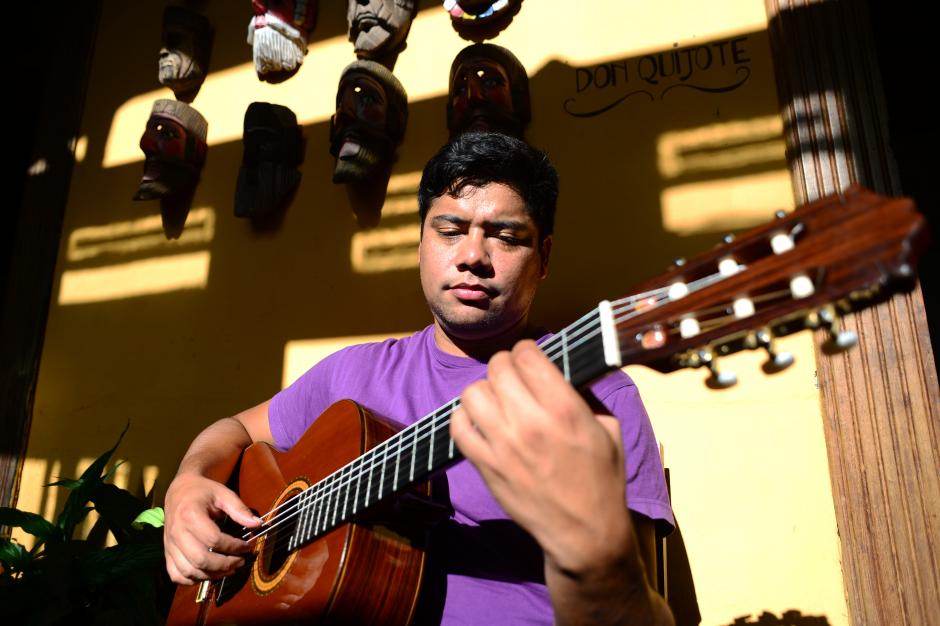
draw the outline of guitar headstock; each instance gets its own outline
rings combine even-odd
[[[778,213],[776,220],[735,237],[726,237],[724,244],[687,262],[678,262],[669,272],[641,286],[636,294],[612,303],[623,363],[641,363],[663,372],[686,367],[708,367],[713,372],[708,385],[721,388],[735,383],[734,375],[718,372],[717,357],[745,349],[765,348],[770,356],[764,371],[779,371],[792,363],[792,356],[774,350],[773,338],[808,328],[828,327],[831,335],[823,349],[835,352],[855,345],[854,333],[840,329],[839,315],[871,305],[914,283],[915,261],[926,240],[925,222],[910,199],[884,197],[855,186],[842,193],[824,198],[789,213]]]

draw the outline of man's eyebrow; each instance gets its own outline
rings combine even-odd
[[[488,229],[495,230],[510,230],[519,232],[522,231],[527,231],[531,228],[529,224],[520,220],[495,220],[491,221],[486,221],[485,224]]]
[[[451,214],[443,214],[435,216],[431,219],[432,224],[440,221],[450,223],[457,225],[465,225],[470,223],[470,220]]]

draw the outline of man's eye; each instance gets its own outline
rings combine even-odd
[[[519,245],[523,243],[523,240],[511,235],[504,234],[499,236],[499,240],[510,245]]]

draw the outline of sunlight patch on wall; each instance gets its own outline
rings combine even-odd
[[[381,227],[354,233],[350,243],[350,260],[352,269],[357,273],[370,274],[396,270],[404,270],[416,268],[418,264],[418,244],[420,240],[420,225],[418,221],[418,211],[417,190],[420,182],[421,171],[415,171],[392,176],[388,182],[386,199],[383,205]]]
[[[665,178],[674,178],[681,175],[743,167],[751,165],[784,161],[785,155],[785,146],[782,135],[782,118],[774,115],[754,119],[710,125],[692,129],[666,132],[657,139],[657,158],[660,174]]]
[[[61,478],[61,461],[55,460],[50,463],[47,459],[27,457],[24,461],[15,507],[21,510],[39,514],[50,521],[54,518],[59,488],[46,488],[45,484]],[[19,528],[13,528],[11,537],[27,549],[31,549],[34,543],[33,536]]]
[[[337,351],[348,346],[362,343],[383,341],[389,338],[400,338],[413,333],[394,333],[374,335],[351,336],[304,340],[291,340],[285,344],[283,364],[282,388],[286,388],[296,380],[309,369],[324,358]]]
[[[689,129],[665,132],[657,139],[657,162],[660,175],[674,184],[663,188],[660,200],[664,230],[681,235],[739,229],[770,220],[775,210],[793,208],[792,186],[785,165],[785,146],[782,137],[782,120],[778,115],[721,123]]]
[[[152,215],[135,220],[104,225],[80,227],[74,230],[69,236],[66,255],[68,261],[78,261],[109,253],[125,254],[146,250],[174,249],[181,245],[210,242],[213,238],[215,226],[215,213],[213,209],[204,207],[190,211],[183,231],[178,239],[171,241],[164,234],[161,215]]]
[[[575,11],[567,0],[539,0],[538,10],[523,10],[514,18],[512,27],[501,33],[499,43],[515,52],[531,77],[552,59],[581,66],[672,47],[678,33],[684,33],[685,40],[707,40],[766,28],[766,14],[761,3],[744,3],[727,0],[710,3],[706,22],[698,11],[675,11],[668,20],[662,20],[660,6],[640,7],[632,3],[581,3]],[[296,113],[299,124],[306,125],[327,121],[335,110],[335,91],[326,86],[336,86],[342,69],[353,59],[351,45],[344,34],[311,44],[300,71],[285,84],[272,85],[258,81],[252,61],[208,75],[193,105],[209,122],[209,146],[242,138],[244,112],[252,101],[266,101],[286,106]],[[468,43],[454,34],[448,13],[437,6],[421,11],[412,23],[407,49],[396,63],[395,74],[405,87],[412,102],[445,96],[451,59]],[[143,160],[138,144],[155,99],[173,97],[172,91],[164,88],[135,96],[121,105],[115,112],[104,148],[103,167],[108,168]]]
[[[420,240],[420,224],[402,226],[357,232],[353,235],[351,245],[351,262],[353,270],[359,273],[375,273],[416,268],[418,264],[418,244]]]
[[[161,256],[94,267],[72,268],[64,270],[60,282],[58,304],[65,305],[106,301],[168,292],[183,289],[204,289],[208,282],[210,251],[181,252],[183,248],[210,243],[214,236],[216,215],[212,208],[201,207],[190,211],[185,227],[177,240],[168,240],[164,234],[161,214],[152,215],[133,220],[77,228],[69,235],[66,250],[66,260],[71,263],[79,263],[100,257],[112,261],[123,256],[142,253],[153,253]]]
[[[210,255],[208,250],[130,262],[97,268],[68,270],[63,273],[60,285],[58,304],[68,305],[107,301],[188,289],[204,289],[208,282]]]
[[[791,179],[786,169],[761,174],[742,176],[676,186],[664,189],[661,195],[661,203],[663,226],[665,230],[681,235],[732,230],[748,227],[771,220],[775,211],[782,209],[789,210],[793,207]]]

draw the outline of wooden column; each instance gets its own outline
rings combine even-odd
[[[845,323],[859,334],[859,347],[832,358],[817,350],[818,371],[836,516],[841,543],[845,590],[852,624],[936,624],[940,618],[940,450],[938,446],[940,394],[921,292],[917,290],[851,317]],[[765,0],[769,18],[769,33],[787,142],[787,156],[798,203],[806,202],[858,182],[887,195],[900,194],[897,172],[888,152],[884,98],[865,2],[851,1]]]

